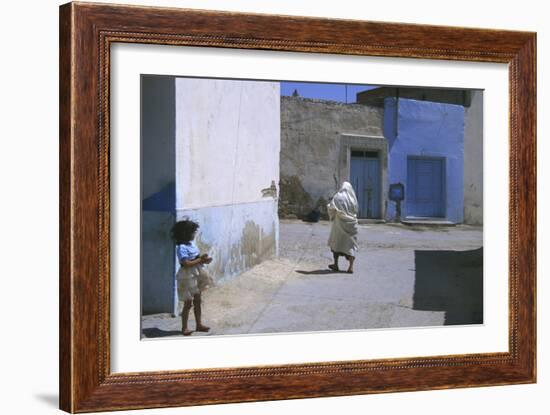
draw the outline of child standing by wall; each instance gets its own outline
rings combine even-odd
[[[182,313],[182,335],[187,336],[193,332],[188,329],[188,319],[190,310],[193,305],[196,324],[196,331],[201,332],[208,332],[210,328],[202,324],[201,296],[201,292],[210,281],[208,275],[204,269],[204,264],[208,264],[212,262],[212,258],[206,253],[201,255],[199,250],[194,240],[199,226],[197,223],[190,220],[183,220],[176,223],[172,228],[171,233],[176,245],[176,251],[180,267],[176,276],[178,284],[178,293],[179,299],[184,301]]]

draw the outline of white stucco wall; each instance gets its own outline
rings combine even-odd
[[[471,105],[465,108],[464,154],[464,222],[468,224],[477,225],[483,225],[483,154],[484,150],[483,145],[483,91],[477,90],[471,92]]]
[[[176,209],[187,209],[263,201],[261,190],[270,186],[273,180],[278,186],[279,176],[280,125],[280,95],[279,84],[274,82],[242,81],[178,78],[176,82]]]
[[[278,233],[277,196],[265,191],[274,183],[278,188],[279,176],[280,127],[280,92],[278,83],[268,82],[176,78],[176,215],[178,220],[187,217],[200,223],[200,228],[197,241],[202,251],[209,252],[214,259],[209,269],[214,278],[219,281],[234,277],[252,266],[277,253]]]

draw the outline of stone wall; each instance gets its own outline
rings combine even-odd
[[[315,207],[320,207],[322,214],[326,217],[325,205],[343,181],[349,180],[349,169],[343,168],[342,153],[344,137],[353,136],[360,141],[363,136],[365,142],[371,137],[382,138],[383,109],[356,104],[346,104],[335,102],[294,97],[281,97],[281,142],[280,165],[280,190],[279,211],[280,217],[301,218]]]

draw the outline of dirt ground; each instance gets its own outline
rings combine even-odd
[[[191,336],[266,333],[299,332],[474,324],[483,323],[483,269],[482,228],[463,225],[452,227],[430,227],[389,224],[359,225],[359,251],[352,274],[330,271],[327,266],[333,259],[327,244],[330,226],[327,221],[312,224],[294,220],[285,220],[280,223],[279,256],[258,265],[233,280],[205,291],[203,295],[203,322],[212,328],[208,334],[194,332]],[[168,314],[142,316],[142,333],[145,338],[181,336],[181,319]],[[340,258],[340,269],[347,268],[347,260]],[[191,311],[189,326],[193,330],[195,325]]]

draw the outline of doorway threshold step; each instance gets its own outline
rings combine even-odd
[[[401,220],[401,223],[412,226],[414,225],[431,226],[456,226],[456,223],[443,219],[439,218],[423,217],[408,217]]]
[[[358,221],[359,224],[383,224],[387,222],[383,219],[369,218],[359,218]]]

